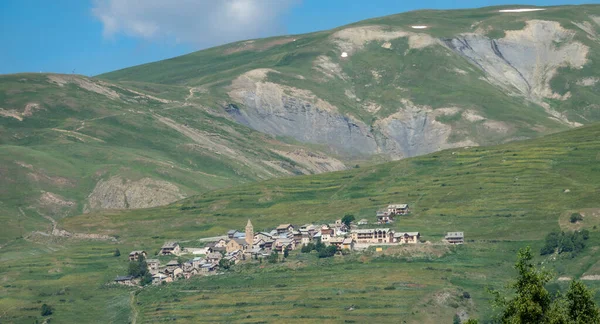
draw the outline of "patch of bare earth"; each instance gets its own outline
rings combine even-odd
[[[319,173],[345,170],[346,166],[340,161],[322,154],[308,151],[303,149],[298,149],[291,152],[276,150],[271,150],[274,152],[292,160],[304,167],[308,172],[306,173]]]
[[[338,46],[340,50],[349,54],[361,49],[368,43],[372,41],[384,41],[383,48],[391,48],[389,41],[399,38],[408,37],[410,49],[421,49],[436,44],[440,44],[439,40],[436,39],[427,34],[422,33],[408,32],[401,29],[372,25],[373,26],[350,27],[338,31],[331,36],[334,43]]]
[[[319,55],[316,59],[313,65],[315,70],[320,72],[328,79],[333,79],[338,78],[345,81],[349,79],[348,75],[345,74],[339,64],[332,61],[330,57],[323,55]]]
[[[74,84],[81,88],[98,94],[103,95],[111,99],[119,99],[120,95],[115,91],[107,87],[105,82],[93,80],[82,76],[66,75],[54,74],[56,75],[48,75],[49,82],[56,84],[61,87],[62,87],[68,84]]]
[[[237,46],[226,49],[223,53],[227,55],[239,52],[246,51],[250,50],[263,51],[275,46],[282,45],[295,41],[297,39],[290,37],[285,38],[281,38],[263,43],[264,44],[257,45],[255,40],[246,41],[242,43]]]
[[[119,176],[114,176],[106,180],[100,180],[88,197],[86,206],[84,212],[100,209],[126,209],[145,208],[165,205],[185,197],[176,185],[166,181],[148,178],[143,178],[139,180],[133,180],[125,179]]]
[[[25,117],[29,117],[33,115],[33,113],[40,110],[45,110],[37,103],[33,103],[33,102],[25,105],[24,109],[22,112],[14,109],[9,109],[11,110],[0,108],[0,116],[9,117],[22,121]]]

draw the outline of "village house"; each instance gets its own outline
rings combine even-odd
[[[130,286],[135,286],[136,284],[136,282],[133,276],[117,276],[115,280],[116,283],[121,285]]]
[[[147,257],[147,253],[144,251],[131,251],[129,255],[129,261],[138,261],[140,256],[141,256],[145,259]]]
[[[282,234],[287,232],[291,232],[294,230],[294,226],[290,224],[280,224],[276,229],[276,230],[278,234]]]
[[[147,259],[146,261],[148,269],[151,273],[156,273],[159,269],[160,265],[160,261],[157,259]]]
[[[254,235],[254,240],[255,242],[261,240],[266,241],[273,238],[269,233],[259,232]]]
[[[244,252],[250,248],[251,248],[251,245],[247,243],[245,239],[232,239],[227,242],[226,248],[226,252],[229,253],[235,251],[240,251]]]
[[[187,261],[182,264],[182,268],[184,272],[191,272],[194,268],[193,262],[191,261]]]
[[[196,257],[192,259],[192,264],[194,268],[199,269],[201,264],[205,263],[204,262],[204,259],[200,257]]]
[[[368,225],[368,220],[366,219],[362,219],[358,221],[357,224],[358,225]]]
[[[173,272],[175,269],[180,267],[180,265],[177,260],[171,260],[166,264],[166,268],[169,272]]]
[[[293,233],[293,238],[295,242],[296,245],[301,244],[303,235],[299,230],[295,230],[291,233]]]
[[[358,243],[365,244],[389,243],[393,243],[394,235],[394,231],[387,228],[378,228],[374,229],[360,229],[352,230],[351,235],[353,240]]]
[[[414,244],[419,243],[420,233],[418,232],[396,232],[394,235],[394,241],[395,243],[404,244]]]
[[[229,241],[222,238],[217,241],[216,240],[214,247],[212,248],[225,248],[227,244],[227,242]]]
[[[344,250],[344,249],[353,250],[354,248],[354,242],[352,238],[344,238],[344,239],[341,245],[341,249]]]
[[[166,242],[161,248],[160,254],[163,255],[177,255],[181,252],[181,248],[179,244],[176,242]]]
[[[235,234],[239,232],[236,230],[230,230],[227,232],[227,236],[229,239],[233,239]]]
[[[285,238],[281,238],[276,240],[274,250],[280,253],[284,253],[282,252],[287,248],[289,252],[290,251],[295,249],[295,241],[292,239]]]
[[[324,244],[327,245],[329,245],[336,246],[338,250],[342,250],[341,246],[344,240],[344,238],[342,237],[333,237],[328,240],[328,242]]]
[[[306,231],[303,232],[301,229],[301,234],[302,234],[300,243],[304,245],[308,244],[312,241],[312,237],[310,232]]]
[[[184,273],[183,269],[179,268],[174,269],[172,273],[172,276],[174,279],[183,277],[183,273]]]
[[[392,204],[387,206],[387,213],[390,215],[404,215],[409,213],[409,208],[408,204]]]
[[[446,236],[445,235],[445,239],[448,243],[455,244],[463,244],[464,242],[464,233],[462,232],[448,232]]]
[[[163,281],[169,277],[162,273],[157,273],[152,276],[152,284],[159,284],[163,282]]]
[[[218,253],[214,252],[209,254],[206,256],[207,261],[208,261],[214,264],[218,264],[222,257],[223,257],[221,253]]]
[[[215,264],[208,263],[201,266],[201,273],[206,274],[204,275],[210,274],[215,272],[217,268],[217,265]]]
[[[380,224],[388,224],[393,222],[394,220],[393,214],[390,214],[385,211],[377,211],[376,213],[377,223]]]

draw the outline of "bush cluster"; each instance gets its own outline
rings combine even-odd
[[[314,250],[318,251],[318,256],[321,258],[325,258],[334,256],[337,251],[337,247],[332,245],[327,247],[319,240],[316,244],[310,243],[307,244],[302,247],[301,250],[302,253],[309,253]]]
[[[541,255],[547,255],[556,252],[559,254],[567,252],[571,252],[574,254],[581,252],[585,247],[585,242],[589,237],[589,231],[585,230],[577,231],[578,232],[569,233],[554,231],[550,233],[546,236],[545,243],[540,252]]]
[[[130,262],[128,270],[128,274],[136,278],[141,278],[141,284],[146,285],[152,282],[152,276],[149,271],[147,265],[146,261],[144,257],[140,255],[137,261]]]

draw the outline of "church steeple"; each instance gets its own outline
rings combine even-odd
[[[254,233],[253,226],[249,218],[248,221],[248,222],[245,228],[245,237],[246,243],[247,243],[251,246],[252,246],[254,238]]]

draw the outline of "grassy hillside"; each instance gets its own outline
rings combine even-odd
[[[501,288],[514,273],[511,267],[518,248],[528,245],[539,251],[547,233],[553,230],[589,229],[590,236],[585,250],[576,256],[538,257],[538,261],[561,277],[578,278],[584,275],[600,275],[596,251],[600,246],[600,208],[598,200],[600,173],[600,125],[593,125],[541,138],[496,146],[447,150],[425,156],[374,166],[312,176],[276,179],[202,194],[166,207],[133,211],[93,213],[61,219],[58,226],[72,232],[118,236],[118,242],[77,240],[38,235],[8,244],[0,253],[0,270],[4,275],[2,308],[8,321],[38,318],[40,302],[54,304],[56,322],[99,319],[104,322],[133,317],[142,322],[174,320],[186,322],[211,321],[273,321],[300,322],[314,320],[335,322],[339,319],[360,322],[375,318],[381,322],[396,322],[399,317],[409,322],[439,323],[451,321],[454,314],[463,311],[484,319],[492,315],[485,287]],[[153,254],[165,240],[179,240],[189,247],[201,245],[196,239],[220,234],[231,228],[241,229],[249,217],[257,230],[270,229],[283,222],[296,223],[331,221],[347,213],[373,221],[375,209],[396,202],[408,202],[413,212],[394,224],[394,228],[406,231],[419,231],[428,244],[386,250],[384,256],[373,252],[325,260],[295,253],[284,263],[275,265],[253,264],[236,268],[234,272],[219,277],[197,278],[163,287],[147,288],[133,295],[129,289],[109,288],[103,284],[127,269],[126,251],[143,248]],[[468,243],[458,248],[439,244],[446,231],[464,231]],[[585,215],[583,222],[574,225],[568,222],[569,214],[579,211]],[[554,290],[564,286],[565,281],[554,281],[550,288]],[[116,247],[122,251],[122,257],[111,256]],[[600,287],[595,281],[586,281],[593,287]],[[466,290],[471,299],[460,298]]]
[[[157,96],[133,89],[80,76],[36,74],[0,75],[0,220],[5,224],[0,231],[0,245],[36,230],[42,230],[50,225],[50,217],[55,219],[96,209],[113,208],[138,208],[165,204],[200,192],[287,174],[321,172],[329,167],[327,157],[316,159],[322,166],[313,164],[307,154],[285,155],[304,147],[288,144],[252,130],[208,111],[192,100],[186,100],[190,90],[183,88],[154,85],[150,91]],[[344,167],[340,162],[333,170]]]
[[[200,98],[206,102],[239,104],[243,114],[252,115],[256,100],[268,101],[270,97],[253,90],[248,98],[232,95],[232,88],[236,88],[235,79],[257,69],[270,69],[265,81],[278,85],[291,96],[290,88],[306,91],[332,105],[345,117],[364,123],[385,153],[403,156],[419,155],[421,151],[413,152],[402,147],[402,141],[416,141],[426,153],[440,149],[419,140],[427,134],[420,134],[417,125],[414,136],[398,137],[390,118],[405,122],[418,115],[415,108],[443,125],[433,123],[432,128],[446,130],[445,125],[452,129],[449,137],[439,141],[441,148],[476,144],[485,145],[516,139],[530,138],[565,129],[577,123],[583,124],[598,121],[598,75],[600,20],[600,6],[596,5],[545,7],[543,11],[500,14],[499,10],[521,6],[492,7],[464,10],[423,10],[368,20],[322,32],[239,42],[205,50],[163,61],[138,66],[104,74],[98,77],[123,82],[138,81],[203,88]],[[292,130],[273,129],[258,123],[249,123],[251,127],[269,133],[286,134],[302,141],[303,137]],[[339,149],[335,141],[311,139]],[[453,46],[464,41],[466,49],[458,49]],[[415,25],[425,25],[427,29],[411,29]],[[270,113],[257,107],[262,117]],[[391,145],[389,141],[399,141],[400,148]],[[340,56],[343,50],[350,54],[346,59]],[[492,43],[498,47],[496,54],[491,51]]]

